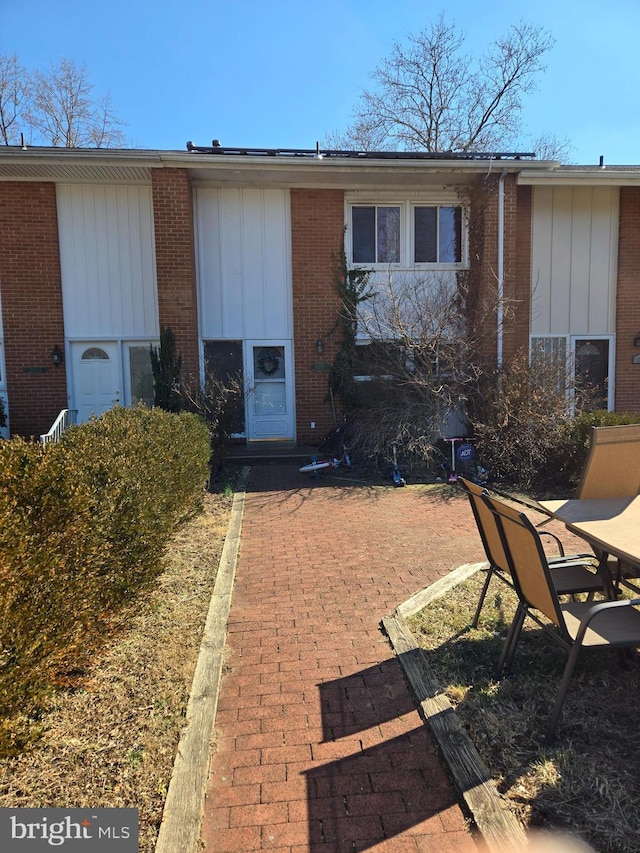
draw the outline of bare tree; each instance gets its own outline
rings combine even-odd
[[[491,44],[483,56],[475,60],[463,51],[465,36],[442,16],[435,23],[408,39],[406,45],[394,44],[390,57],[382,62],[373,72],[374,88],[364,92],[354,114],[354,121],[341,138],[334,136],[330,139],[340,147],[370,150],[400,149],[433,152],[458,152],[495,151],[514,142],[520,133],[523,98],[536,88],[537,77],[544,69],[543,58],[555,42],[545,30],[523,23],[512,25],[508,33]]]
[[[20,65],[16,54],[6,55],[0,53],[0,143],[7,145],[17,144],[20,140],[21,127],[20,126],[25,108],[29,100],[31,87],[28,75]]]
[[[27,116],[28,125],[36,142],[57,147],[93,147],[98,148],[124,146],[125,140],[121,123],[114,113],[110,94],[105,95],[97,99],[93,98],[93,85],[90,81],[85,64],[77,65],[64,57],[45,72],[36,71],[33,76],[33,92]]]

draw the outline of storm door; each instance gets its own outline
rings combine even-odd
[[[294,439],[293,372],[291,361],[291,342],[272,341],[245,341],[245,362],[247,433],[248,440],[290,440]]]

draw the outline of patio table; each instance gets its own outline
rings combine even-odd
[[[606,568],[607,558],[611,556],[632,567],[634,571],[640,573],[640,496],[636,496],[540,501],[540,507],[551,516],[565,523],[568,530],[587,541],[598,555],[602,569],[608,573]]]

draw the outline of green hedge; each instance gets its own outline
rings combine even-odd
[[[196,416],[140,407],[134,410],[116,408],[89,423],[68,429],[59,444],[39,445],[16,439],[0,444],[0,718],[0,750],[19,740],[22,722],[33,715],[50,686],[53,674],[97,646],[118,613],[162,572],[164,550],[176,528],[199,509],[209,473],[210,440],[205,423]]]

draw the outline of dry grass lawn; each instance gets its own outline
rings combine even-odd
[[[615,652],[601,650],[584,653],[569,689],[554,745],[546,747],[541,740],[566,660],[566,651],[528,619],[510,674],[498,682],[491,679],[504,636],[516,607],[515,593],[497,579],[492,582],[477,631],[469,628],[485,575],[482,571],[445,598],[432,604],[408,621],[409,625],[438,679],[510,807],[525,825],[567,830],[591,844],[600,853],[637,853],[640,849],[640,658],[636,655],[621,669]]]
[[[42,721],[43,735],[30,751],[18,757],[0,761],[0,807],[131,807],[140,809],[140,852],[149,853],[154,849],[209,604],[230,515],[232,497],[219,494],[205,495],[204,512],[177,533],[167,555],[167,568],[154,589],[129,614],[119,633],[109,642],[101,658],[76,678],[70,688],[57,695]]]

